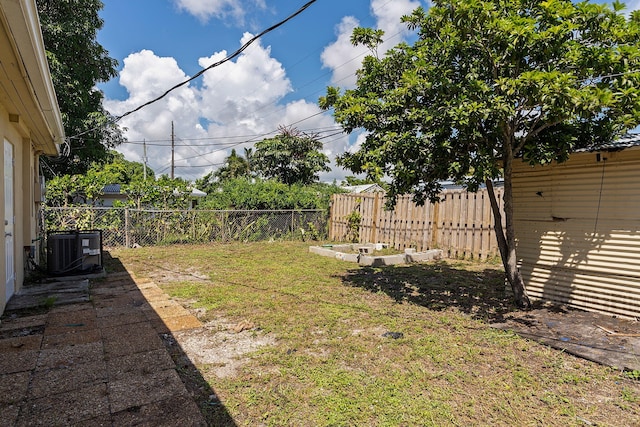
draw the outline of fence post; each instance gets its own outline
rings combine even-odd
[[[431,225],[431,245],[430,249],[434,249],[439,247],[438,244],[438,234],[439,212],[439,208],[440,202],[434,202],[433,205],[433,215]]]
[[[130,248],[131,247],[130,242],[130,223],[129,212],[129,208],[125,208],[125,244],[126,248]]]
[[[328,218],[327,222],[328,238],[330,240],[334,240],[333,237],[334,234],[333,229],[333,223],[334,225],[333,217],[334,213],[335,203],[336,194],[332,194],[330,199],[329,206]]]
[[[372,220],[371,239],[371,243],[378,243],[377,233],[378,231],[378,225],[379,213],[380,207],[379,192],[374,192],[374,202]]]

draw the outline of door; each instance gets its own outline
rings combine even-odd
[[[14,163],[13,158],[13,146],[6,140],[4,140],[4,204],[5,206],[4,219],[5,252],[6,260],[5,264],[6,268],[6,280],[5,284],[6,296],[6,301],[8,301],[15,291],[15,274],[14,233],[14,226],[15,222],[14,207],[14,172],[13,167]]]

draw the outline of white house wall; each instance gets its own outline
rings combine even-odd
[[[570,305],[579,308],[627,317],[640,317],[640,181],[636,178],[640,167],[640,149],[636,147],[616,152],[607,152],[599,153],[575,153],[568,162],[532,168],[524,163],[517,165],[514,176],[514,214],[521,270],[531,297]]]
[[[36,219],[35,184],[38,180],[38,156],[42,154],[54,156],[59,153],[57,145],[65,138],[61,118],[48,68],[34,0],[0,0],[0,141],[9,141],[13,147],[13,200],[15,223],[13,234],[14,269],[15,273],[15,291],[19,291],[24,281],[25,247],[30,248],[36,237]],[[0,247],[0,314],[6,305],[5,279],[6,275],[5,240]],[[0,208],[4,214],[4,181],[0,185]],[[4,162],[4,151],[0,150],[0,162]]]
[[[25,231],[33,227],[35,232],[35,224],[31,222],[28,213],[24,212],[25,201],[23,197],[24,186],[23,185],[23,174],[24,170],[23,166],[24,158],[23,138],[17,128],[8,119],[8,114],[0,104],[0,141],[7,141],[13,145],[14,165],[13,175],[14,213],[15,218],[13,242],[15,281],[15,291],[18,292],[24,280],[24,273],[23,269],[24,257],[22,246],[25,239]],[[5,299],[5,277],[6,267],[4,254],[3,254],[0,274],[0,312],[3,311],[7,301]],[[4,213],[5,204],[4,191],[4,185],[2,185],[0,191],[0,211]],[[4,165],[4,149],[0,154],[0,162]],[[4,242],[2,248],[4,253]]]

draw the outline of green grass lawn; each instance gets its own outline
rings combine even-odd
[[[514,308],[505,289],[500,265],[452,261],[371,269],[308,253],[308,244],[289,242],[157,247],[110,251],[110,255],[137,276],[149,277],[188,308],[197,309],[203,322],[222,318],[255,325],[255,329],[241,333],[271,335],[275,342],[250,355],[234,376],[217,377],[210,366],[202,365],[197,368],[238,425],[299,426],[528,426],[640,425],[640,382],[613,370],[557,351],[507,332],[491,329],[488,324]]]

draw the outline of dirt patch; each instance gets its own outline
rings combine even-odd
[[[259,328],[247,321],[233,322],[223,318],[218,318],[207,323],[201,328],[175,332],[173,336],[182,349],[188,356],[195,366],[206,366],[207,370],[222,378],[235,376],[239,368],[249,361],[248,355],[262,347],[275,344],[275,339],[273,335],[263,333]]]
[[[154,282],[167,284],[172,283],[189,281],[202,283],[210,280],[209,276],[203,273],[197,269],[192,267],[186,268],[183,270],[173,269],[165,267],[160,267],[156,266],[156,268],[148,271],[145,275]]]
[[[206,309],[191,307],[197,300],[182,299],[178,302],[191,313],[202,321],[207,320],[203,327],[175,332],[164,338],[165,342],[169,347],[177,344],[195,366],[204,368],[219,378],[234,377],[237,373],[238,369],[249,361],[248,355],[264,346],[273,345],[275,341],[275,336],[269,334],[265,334],[258,326],[246,320],[234,321],[221,317],[211,319]],[[145,277],[160,285],[168,285],[173,283],[186,282],[206,283],[210,280],[209,276],[194,267],[180,268],[169,265],[161,266],[155,265],[153,269],[145,271]]]

